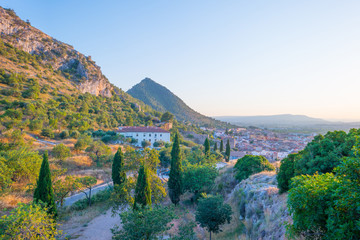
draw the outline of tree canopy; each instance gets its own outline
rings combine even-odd
[[[256,173],[267,170],[267,171],[271,171],[275,170],[275,167],[269,163],[269,162],[265,157],[261,156],[246,155],[242,158],[237,160],[236,164],[235,165],[236,173],[236,177],[239,181],[243,180]]]
[[[230,205],[224,204],[222,196],[209,196],[200,200],[196,212],[196,220],[200,225],[202,227],[207,229],[210,233],[210,240],[211,240],[211,233],[217,233],[221,231],[220,226],[226,223],[226,222],[230,223],[232,216],[232,211]]]

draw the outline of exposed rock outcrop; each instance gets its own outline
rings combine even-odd
[[[61,42],[47,35],[19,18],[14,11],[0,7],[0,29],[1,39],[6,43],[10,44],[15,47],[31,54],[37,55],[39,60],[44,64],[50,64],[54,70],[62,71],[65,76],[70,80],[74,82],[78,89],[82,92],[88,92],[95,95],[100,95],[110,97],[113,88],[106,77],[102,73],[99,66],[97,66],[90,56],[87,57],[77,51],[71,46]]]
[[[263,240],[280,239],[278,240],[285,239],[285,223],[291,221],[291,217],[289,215],[286,204],[287,195],[285,194],[279,195],[277,185],[276,176],[275,172],[263,172],[254,175],[236,185],[229,197],[229,199],[238,199],[240,206],[240,219],[245,226],[243,235],[239,236],[242,239],[259,239]]]

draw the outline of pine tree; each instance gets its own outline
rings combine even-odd
[[[223,141],[221,138],[220,147],[220,152],[223,152],[224,150]]]
[[[204,144],[205,151],[204,149],[204,151],[205,155],[209,155],[210,151],[210,143],[208,138],[206,138]]]
[[[43,156],[43,159],[42,164],[40,170],[39,177],[37,182],[37,186],[34,192],[34,201],[37,202],[41,201],[43,203],[47,206],[49,213],[53,214],[56,218],[57,214],[57,211],[54,198],[54,194],[52,186],[51,175],[48,159],[48,152],[46,151]]]
[[[113,160],[112,171],[112,177],[114,185],[119,185],[125,182],[126,178],[126,174],[124,170],[124,157],[122,152],[121,147],[119,147],[115,155]]]
[[[215,142],[213,150],[215,153],[217,150],[217,143]]]
[[[180,200],[180,196],[182,193],[183,186],[182,177],[182,168],[181,155],[179,143],[179,139],[178,132],[175,136],[175,137],[171,153],[171,165],[168,184],[169,194],[171,200],[176,206]]]
[[[135,199],[133,208],[138,210],[139,206],[144,207],[152,204],[151,199],[151,189],[148,169],[142,165],[140,167],[135,190]]]
[[[226,162],[229,162],[230,156],[230,151],[231,151],[230,147],[229,138],[227,141],[225,154],[225,158]]]

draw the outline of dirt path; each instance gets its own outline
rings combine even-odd
[[[120,218],[118,214],[116,216],[112,217],[112,213],[110,208],[106,213],[99,216],[90,221],[89,223],[79,227],[65,230],[67,236],[71,236],[71,239],[86,240],[111,240],[112,238],[111,228],[112,228],[116,225],[120,225]]]

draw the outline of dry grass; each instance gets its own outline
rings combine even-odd
[[[16,207],[18,203],[29,203],[31,200],[32,202],[32,197],[26,196],[28,197],[23,196],[23,194],[17,193],[11,193],[0,197],[0,209],[11,209]]]
[[[79,168],[80,169],[90,167],[93,165],[93,161],[92,160],[89,156],[85,155],[76,155],[78,156],[73,156],[67,159],[64,163],[65,164],[71,166],[71,169],[75,168]]]

